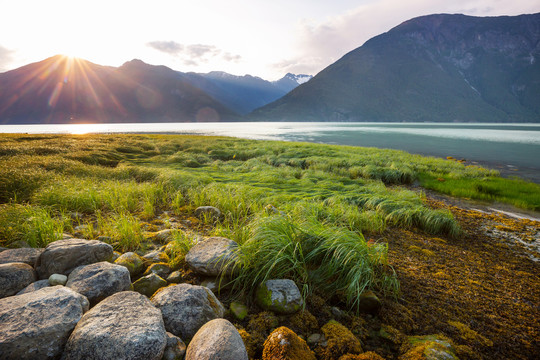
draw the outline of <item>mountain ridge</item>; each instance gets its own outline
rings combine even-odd
[[[540,64],[536,59],[540,59],[540,14],[497,17],[473,17],[464,15],[434,14],[408,20],[388,31],[369,40],[320,72],[306,84],[301,85],[282,98],[254,111],[250,116],[254,120],[277,121],[365,121],[526,122],[540,122]]]

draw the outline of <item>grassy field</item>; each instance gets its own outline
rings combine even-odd
[[[366,288],[395,296],[400,289],[393,270],[387,263],[387,243],[371,241],[390,227],[409,229],[435,235],[458,237],[462,230],[449,211],[433,209],[425,203],[423,194],[406,188],[415,182],[430,189],[461,197],[504,202],[532,210],[540,210],[540,186],[519,180],[501,179],[496,172],[447,160],[411,155],[400,151],[340,146],[189,136],[162,135],[1,135],[0,143],[0,246],[14,247],[24,245],[43,247],[66,232],[81,231],[86,238],[105,237],[119,252],[143,248],[153,220],[166,213],[190,218],[197,207],[207,205],[218,207],[224,215],[220,220],[203,219],[199,227],[206,235],[227,236],[240,244],[239,274],[234,285],[241,291],[251,292],[256,284],[267,278],[288,277],[303,285],[304,296],[315,288],[343,293],[353,309],[359,296]],[[180,254],[184,254],[192,243],[183,238],[178,240]],[[338,268],[345,269],[338,278],[333,275]]]

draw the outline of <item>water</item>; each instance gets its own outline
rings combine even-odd
[[[297,141],[397,149],[419,154],[441,157],[453,156],[458,159],[466,159],[469,164],[479,164],[499,170],[503,176],[516,175],[540,183],[540,124],[503,124],[407,123],[262,123],[148,123],[126,124],[38,125],[0,125],[0,133],[56,133],[73,134],[96,133],[172,133],[229,136],[252,139]]]

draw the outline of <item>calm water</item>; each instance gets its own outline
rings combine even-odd
[[[0,133],[65,133],[72,134],[95,133],[171,133],[231,136],[240,138],[297,141],[397,149],[419,154],[441,157],[452,156],[460,159],[464,158],[470,163],[477,163],[497,169],[504,175],[517,175],[540,183],[540,124],[479,124],[379,123],[305,123],[165,123],[63,125],[0,125]]]

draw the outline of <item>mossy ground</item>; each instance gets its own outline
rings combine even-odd
[[[287,326],[305,339],[333,319],[339,321],[360,340],[364,351],[373,351],[387,359],[397,359],[404,338],[411,335],[444,334],[454,342],[461,359],[535,359],[540,352],[540,264],[530,259],[537,255],[539,222],[512,219],[500,214],[488,214],[449,205],[410,188],[414,180],[437,177],[460,180],[456,186],[460,187],[471,179],[483,185],[474,189],[508,200],[507,189],[518,185],[532,194],[518,201],[526,208],[535,209],[539,185],[505,181],[489,170],[465,166],[455,162],[409,155],[403,152],[333,146],[194,137],[137,135],[93,136],[35,136],[5,135],[0,140],[0,246],[44,246],[65,232],[73,233],[79,224],[81,237],[106,239],[119,250],[145,252],[163,245],[154,239],[157,231],[175,226],[179,230],[169,265],[181,271],[184,283],[200,284],[204,279],[193,273],[183,262],[183,257],[192,245],[194,236],[226,236],[244,245],[254,233],[248,230],[275,210],[284,213],[294,232],[290,243],[303,245],[317,234],[328,235],[329,229],[342,237],[328,238],[327,246],[362,243],[358,250],[379,258],[365,269],[376,275],[369,285],[383,300],[382,310],[375,316],[351,312],[343,292],[312,288],[306,292],[306,312],[293,316],[274,316],[250,304],[249,314],[242,322],[225,315],[244,330],[243,336],[249,343],[250,357],[261,358],[264,340],[277,326]],[[195,207],[212,204],[222,210],[225,218],[218,220],[194,217]],[[299,274],[297,280],[308,280],[314,263],[297,261],[298,267],[287,275]],[[400,291],[395,298],[381,284],[388,279],[400,281]],[[217,296],[226,306],[235,298],[235,294],[226,289]],[[492,181],[506,184],[493,191],[484,186]],[[310,228],[297,220],[302,218],[310,220]]]

